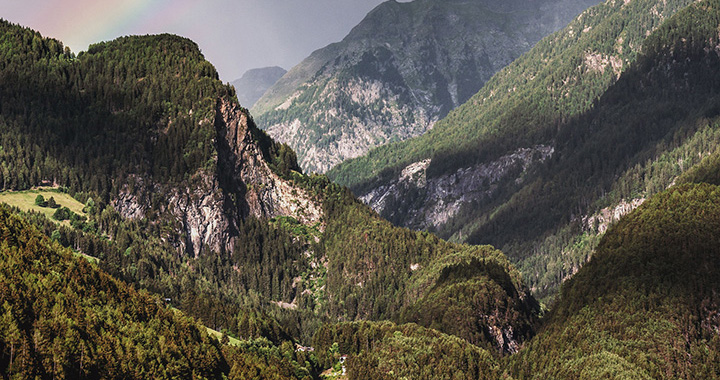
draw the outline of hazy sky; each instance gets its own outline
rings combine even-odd
[[[239,78],[247,69],[277,65],[289,69],[315,50],[333,42],[339,41],[373,8],[384,0],[148,0],[0,0],[0,18],[39,30],[43,35],[61,40],[76,53],[86,50],[90,43],[110,40],[120,36],[135,34],[173,33],[187,37],[198,43],[204,54],[217,68],[223,81],[229,82]]]

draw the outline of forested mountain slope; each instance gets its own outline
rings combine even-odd
[[[348,354],[346,365],[349,379],[375,378],[380,379],[410,378],[427,379],[709,379],[720,377],[720,343],[719,326],[720,254],[718,238],[720,229],[720,187],[704,183],[679,185],[654,196],[610,228],[598,246],[591,260],[563,285],[559,299],[544,320],[538,334],[513,355],[495,359],[486,351],[467,342],[410,324],[400,325],[372,322],[341,323],[319,329],[314,338],[315,346],[322,353],[318,360],[332,362],[333,352]],[[718,178],[720,165],[704,165],[703,178]]]
[[[492,75],[528,50],[543,37],[559,29],[587,7],[596,4],[597,0],[567,0],[511,1],[487,0],[457,1],[419,0],[401,3],[392,0],[381,4],[375,9],[341,41],[316,51],[279,80],[252,108],[259,125],[278,141],[289,144],[298,154],[300,166],[309,171],[324,172],[346,159],[360,156],[373,147],[419,135],[428,130],[440,118],[475,94]]]
[[[308,343],[322,322],[389,319],[398,322],[415,322],[445,331],[496,353],[511,352],[533,334],[540,308],[502,253],[490,247],[472,247],[445,242],[432,235],[394,227],[352,196],[350,192],[320,176],[301,175],[292,150],[266,136],[238,104],[231,87],[221,84],[212,65],[203,58],[194,42],[172,35],[126,37],[92,46],[76,57],[58,41],[41,37],[37,32],[2,21],[0,25],[0,96],[0,158],[2,190],[24,190],[40,184],[56,184],[86,205],[84,215],[74,215],[71,225],[59,225],[37,214],[26,215],[40,230],[64,246],[99,259],[99,266],[115,277],[170,300],[170,304],[216,330],[244,340],[263,339],[274,350],[292,358],[299,372],[316,376],[313,356],[294,353],[294,343]],[[444,309],[421,315],[416,312],[451,286],[461,287],[466,294],[482,294],[482,299],[464,298],[451,315]],[[449,317],[463,321],[462,330],[447,321]]]
[[[540,299],[551,299],[558,285],[585,262],[609,222],[669,185],[674,177],[714,149],[715,83],[714,36],[701,26],[668,23],[670,16],[690,2],[635,1],[627,3],[609,1],[585,12],[562,31],[543,40],[527,54],[496,75],[475,97],[452,113],[424,137],[383,149],[339,167],[329,175],[347,184],[352,177],[354,190],[396,224],[433,230],[447,238],[474,243],[489,243],[502,248],[519,266]],[[693,39],[693,44],[682,44],[683,39]],[[666,58],[677,54],[684,59]]]
[[[689,184],[673,188],[653,197],[610,229],[600,243],[590,262],[562,286],[561,296],[540,334],[517,355],[509,358],[507,363],[517,379],[587,379],[610,378],[646,379],[707,379],[720,377],[720,338],[718,330],[720,324],[718,291],[720,287],[718,236],[720,229],[720,188],[706,184]],[[702,2],[717,9],[717,2]]]
[[[164,378],[244,379],[251,374],[296,378],[295,368],[284,358],[238,348],[222,347],[216,339],[210,337],[202,325],[164,305],[161,300],[111,277],[86,260],[49,239],[5,207],[0,207],[0,309],[0,372],[4,378],[123,378],[131,379]]]

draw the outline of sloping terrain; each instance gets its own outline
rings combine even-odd
[[[493,78],[476,96],[442,121],[426,136],[377,151],[364,158],[341,165],[329,175],[345,183],[352,179],[353,190],[395,224],[434,231],[448,239],[498,246],[516,262],[536,294],[545,301],[551,300],[559,285],[586,261],[606,225],[672,183],[672,179],[714,150],[715,82],[713,78],[715,36],[703,27],[677,27],[663,22],[689,2],[636,1],[627,3],[609,2],[587,10],[563,31],[549,37]],[[691,44],[680,44],[683,38],[695,41]]]
[[[559,29],[587,7],[596,4],[595,0],[569,1],[565,0],[515,1],[482,0],[466,1],[420,0],[402,3],[392,0],[379,5],[341,41],[319,50],[292,69],[265,94],[251,110],[259,125],[280,142],[289,144],[298,154],[300,166],[307,171],[324,172],[346,159],[362,155],[373,147],[419,135],[430,129],[438,119],[474,95],[493,74],[528,50],[543,37]]]
[[[482,305],[487,317],[472,312],[470,304],[457,316],[467,319],[470,327],[458,333],[460,337],[499,352],[508,352],[532,335],[540,308],[502,253],[489,247],[472,247],[445,242],[432,235],[392,226],[352,196],[350,192],[320,176],[301,175],[292,149],[275,142],[257,128],[235,97],[232,88],[221,84],[213,67],[191,41],[172,35],[129,37],[94,45],[76,57],[55,40],[44,38],[32,30],[1,22],[0,43],[7,52],[0,61],[0,92],[4,100],[0,106],[0,164],[4,189],[26,189],[45,182],[58,183],[89,210],[87,219],[61,227],[36,214],[26,215],[49,237],[83,254],[99,259],[99,266],[113,276],[158,295],[185,314],[200,319],[209,328],[243,340],[266,339],[267,344],[293,353],[293,344],[309,342],[322,321],[385,320],[404,321],[415,317],[405,312],[432,291],[457,283],[487,294],[488,303]],[[417,323],[431,324],[439,320],[438,329],[455,333],[438,313]],[[311,357],[297,357],[298,365],[311,373],[316,367]],[[453,267],[468,267],[464,276],[448,278],[447,271]]]
[[[716,378],[720,373],[717,357],[720,347],[718,301],[720,253],[718,249],[720,190],[714,185],[701,184],[679,186],[653,197],[610,229],[599,245],[592,259],[574,276],[564,284],[560,298],[540,334],[516,356],[507,359],[520,379],[593,379],[604,378],[659,379],[679,378],[683,379]]]
[[[251,69],[244,73],[242,77],[232,82],[237,94],[238,100],[240,104],[247,108],[251,108],[269,88],[279,80],[287,71],[279,66]]]
[[[289,360],[243,349],[224,348],[206,333],[203,326],[165,306],[161,300],[113,278],[93,265],[52,241],[19,217],[12,215],[8,207],[0,207],[0,321],[0,373],[9,378],[119,378],[136,379],[159,378],[195,378],[218,379],[226,378],[239,379],[245,378],[240,368],[247,368],[249,373],[287,378],[299,378]]]

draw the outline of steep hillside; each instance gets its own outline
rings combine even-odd
[[[246,350],[223,347],[208,335],[204,327],[167,307],[158,299],[112,278],[87,261],[49,239],[4,207],[0,207],[0,290],[0,373],[7,378],[120,378],[135,379],[158,378],[204,378],[208,379],[245,378],[239,368],[245,367],[251,373],[297,379],[295,370],[288,360]]]
[[[275,142],[257,128],[247,114],[191,41],[171,35],[128,37],[96,45],[75,57],[56,40],[46,39],[28,29],[1,22],[0,47],[9,51],[0,62],[0,91],[4,100],[0,106],[0,161],[3,189],[24,189],[44,183],[55,183],[86,206],[87,215],[77,216],[69,226],[58,226],[39,215],[27,215],[44,233],[66,246],[98,259],[100,267],[116,277],[168,299],[172,306],[202,321],[208,327],[242,339],[266,339],[269,344],[291,352],[295,342],[309,342],[322,321],[382,320],[413,321],[453,333],[496,352],[511,352],[533,333],[540,309],[514,269],[500,252],[489,247],[471,247],[445,242],[432,235],[394,227],[353,197],[350,192],[320,176],[301,175],[292,149]],[[467,322],[465,329],[454,331],[439,309],[420,320],[415,313],[420,305],[452,285],[483,294],[483,303],[469,298],[453,316]],[[313,372],[313,357],[296,357],[299,366]],[[462,276],[447,275],[454,268],[464,268]]]
[[[239,103],[250,109],[269,88],[275,84],[288,71],[279,66],[251,69],[244,73],[242,77],[236,80],[231,83],[236,91]]]
[[[653,197],[610,229],[601,242],[591,260],[573,277],[564,284],[560,298],[540,334],[517,355],[507,359],[513,374],[517,379],[588,379],[611,378],[646,379],[702,379],[717,378],[720,373],[718,361],[720,317],[718,313],[720,284],[718,239],[720,227],[720,190],[717,186],[701,184],[679,186]],[[701,3],[717,9],[718,3],[705,1]]]
[[[411,324],[397,325],[387,322],[355,322],[353,323],[342,323],[332,326],[324,326],[317,333],[313,342],[320,353],[319,360],[327,366],[338,361],[334,356],[347,355],[345,365],[348,379],[400,379],[404,378],[421,379],[501,379],[502,370],[497,359],[488,352],[456,337],[443,334]]]
[[[585,12],[566,29],[542,41],[534,49],[494,77],[479,94],[442,121],[427,136],[374,152],[367,157],[341,165],[330,176],[346,181],[380,173],[377,178],[354,183],[354,190],[385,216],[397,224],[437,231],[443,238],[499,246],[516,262],[535,292],[546,301],[551,299],[559,284],[583,265],[607,224],[665,187],[715,145],[714,128],[716,82],[713,78],[715,37],[710,31],[714,26],[691,26],[668,18],[689,2],[632,1],[604,3]],[[676,43],[684,38],[696,41],[687,45]],[[393,162],[399,166],[379,166],[382,161]],[[684,59],[667,59],[676,55]]]
[[[421,0],[405,3],[390,0],[378,6],[340,42],[319,50],[291,70],[270,89],[252,109],[259,126],[277,140],[288,144],[297,151],[300,164],[305,170],[323,172],[346,159],[362,155],[373,147],[419,135],[431,128],[437,120],[475,94],[492,75],[525,52],[544,36],[559,29],[588,6],[596,4],[596,0],[571,1],[567,0],[509,1],[490,0],[456,1]]]

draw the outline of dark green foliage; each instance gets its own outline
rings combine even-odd
[[[60,207],[58,208],[57,208],[53,215],[53,219],[60,221],[66,220],[71,218],[71,215],[76,215],[69,208],[65,207]]]
[[[403,313],[402,321],[412,322],[463,338],[469,342],[489,350],[504,353],[515,353],[518,348],[517,342],[528,340],[532,337],[537,320],[539,307],[532,298],[518,292],[506,270],[494,262],[473,258],[468,262],[462,262],[444,267],[434,286],[420,299]]]
[[[719,356],[720,340],[717,334],[720,281],[720,234],[720,190],[717,186],[701,184],[676,187],[653,197],[610,229],[601,242],[591,260],[572,278],[564,284],[560,298],[541,333],[518,355],[509,359],[519,378],[555,378],[582,379],[618,377],[647,379],[682,378],[686,379],[717,378],[720,374]]]
[[[54,198],[54,197],[51,196],[48,200],[46,206],[52,208],[56,208],[60,207],[59,204],[57,204]],[[37,199],[36,200],[37,202]]]
[[[508,336],[519,342],[530,337],[540,309],[522,283],[519,274],[509,263],[502,253],[488,246],[473,247],[445,242],[432,234],[395,227],[383,220],[349,193],[347,189],[328,182],[324,176],[296,177],[298,181],[325,200],[326,224],[320,247],[328,261],[327,288],[328,297],[327,313],[347,320],[364,319],[376,320],[389,319],[401,322],[411,321],[449,333],[454,333],[469,341],[495,348],[501,352],[512,352],[511,348],[498,341],[489,331],[494,327],[514,329]],[[457,298],[460,302],[450,309],[451,315],[440,309],[424,309],[430,303],[441,301],[440,305],[447,305],[451,300],[439,299],[456,290],[455,285],[465,288],[470,293],[479,292],[477,297]]]
[[[339,355],[348,355],[346,366],[349,379],[394,379],[398,378],[427,379],[500,379],[501,370],[496,359],[486,350],[472,345],[463,340],[412,324],[398,325],[387,322],[356,322],[324,326],[315,335],[314,344],[321,366],[327,368],[338,362]],[[332,346],[337,347],[337,352],[333,353]]]
[[[186,39],[169,35],[121,38],[111,42],[92,45],[87,52],[75,57],[63,48],[60,42],[42,37],[36,32],[0,20],[0,75],[2,104],[0,108],[0,123],[3,127],[0,135],[1,189],[26,189],[45,180],[64,184],[76,191],[93,191],[106,201],[115,190],[112,179],[125,177],[132,173],[147,175],[166,182],[178,183],[199,169],[212,169],[214,114],[217,98],[224,96],[233,96],[232,90],[219,82],[214,68],[204,59],[196,44]]]
[[[222,351],[231,367],[226,377],[231,380],[260,379],[298,379],[307,380],[318,377],[304,366],[300,366],[298,362],[306,363],[302,353],[295,353],[293,346],[287,347],[283,350],[273,346],[266,340],[259,339],[251,341],[243,341],[239,347],[225,346]],[[308,359],[307,364],[312,364]]]
[[[43,196],[42,195],[38,195],[35,200],[35,204],[41,207],[46,207],[47,205],[47,204]]]
[[[42,378],[144,378],[191,377],[219,378],[226,365],[217,344],[195,322],[159,305],[158,301],[144,292],[138,292],[98,270],[85,260],[76,258],[70,252],[51,242],[19,218],[11,215],[5,207],[0,210],[0,314],[0,372],[12,377],[31,378],[38,376]]]
[[[89,197],[85,204],[85,205],[82,210],[85,213],[90,214],[94,214],[96,211],[95,203],[93,199],[90,197]]]

